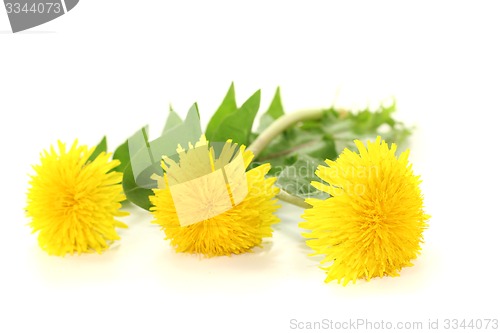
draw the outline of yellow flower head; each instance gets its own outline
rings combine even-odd
[[[279,206],[274,198],[278,191],[273,185],[276,178],[264,178],[270,169],[270,164],[265,164],[245,172],[253,157],[252,153],[241,147],[236,151],[236,145],[226,144],[217,160],[214,155],[213,148],[209,148],[206,141],[197,143],[196,148],[190,146],[189,151],[179,151],[180,160],[178,164],[164,156],[163,168],[165,172],[158,187],[150,198],[152,205],[151,209],[155,219],[153,223],[160,225],[171,245],[179,252],[202,254],[208,257],[244,253],[261,244],[262,238],[272,236],[271,225],[280,221],[273,214]],[[230,157],[234,155],[241,157],[241,163],[235,158]]]
[[[64,143],[58,142],[59,153],[52,146],[50,152],[45,151],[41,155],[41,164],[33,167],[36,174],[31,176],[26,213],[31,219],[30,225],[34,232],[39,232],[38,239],[40,247],[50,254],[62,256],[68,254],[94,252],[100,253],[109,247],[110,242],[119,239],[115,227],[128,227],[114,218],[128,214],[120,211],[121,203],[125,198],[121,188],[122,174],[110,170],[119,165],[119,161],[114,160],[109,162],[111,154],[100,153],[93,161],[88,161],[95,148],[90,149],[86,146],[78,146],[76,140],[68,151]]]
[[[320,166],[315,174],[329,185],[313,181],[313,186],[331,195],[327,200],[310,199],[306,201],[313,206],[302,217],[307,221],[300,224],[302,228],[311,230],[303,235],[311,239],[306,242],[315,251],[314,255],[326,255],[321,264],[331,264],[325,268],[327,275],[325,282],[336,280],[345,285],[360,278],[369,280],[373,277],[396,276],[403,267],[411,266],[411,260],[416,258],[421,249],[420,244],[423,240],[422,235],[429,217],[423,210],[423,198],[419,188],[420,178],[413,174],[412,168],[408,161],[409,151],[402,153],[399,158],[395,156],[397,146],[393,143],[390,148],[379,136],[375,142],[369,142],[366,148],[359,140],[354,141],[360,153],[345,149],[336,161],[326,161],[328,166]]]

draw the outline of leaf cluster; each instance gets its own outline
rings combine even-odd
[[[379,135],[388,142],[395,142],[402,145],[411,133],[411,129],[393,118],[397,103],[393,102],[389,105],[381,105],[375,110],[366,109],[359,111],[344,110],[333,107],[324,109],[320,119],[304,121],[296,124],[279,135],[256,157],[250,168],[269,162],[272,167],[269,175],[277,177],[276,185],[292,195],[304,198],[311,197],[324,197],[324,193],[318,191],[310,185],[311,181],[321,181],[315,174],[315,169],[327,159],[335,160],[345,148],[354,149],[353,140],[373,138]],[[161,171],[159,163],[162,155],[173,155],[178,144],[187,148],[188,143],[196,143],[202,134],[197,105],[194,104],[184,121],[175,111],[170,110],[165,127],[160,137],[152,141],[149,140],[147,127],[142,128],[116,149],[114,158],[120,160],[122,164],[115,169],[124,173],[123,188],[128,200],[145,209],[150,209],[149,197],[155,184],[149,179],[152,173]],[[279,87],[266,111],[257,119],[261,98],[260,89],[252,95],[240,106],[237,105],[234,83],[231,85],[222,102],[209,121],[204,133],[209,142],[224,142],[228,140],[247,146],[251,143],[274,122],[285,115]]]

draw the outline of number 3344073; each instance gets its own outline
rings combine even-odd
[[[49,3],[35,3],[31,4],[23,3],[25,4],[17,3],[5,3],[8,15],[12,13],[17,14],[23,13],[28,14],[28,13],[35,14],[53,13],[58,14],[62,12],[62,8],[60,3],[53,3],[47,2]]]

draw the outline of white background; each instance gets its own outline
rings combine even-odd
[[[168,332],[218,331],[223,332],[288,332],[291,318],[304,321],[357,319],[427,322],[428,318],[469,318],[499,318],[499,229],[498,122],[500,82],[499,9],[495,2],[411,2],[256,1],[82,1],[70,13],[54,21],[21,34],[12,35],[5,10],[0,7],[1,208],[3,212],[0,231],[0,331],[93,332],[109,331]],[[307,107],[340,106],[357,107],[395,96],[399,104],[398,119],[419,127],[412,139],[412,161],[416,172],[422,176],[426,208],[432,217],[421,256],[397,278],[382,278],[345,287],[324,283],[325,273],[317,268],[318,258],[311,257],[297,226],[302,211],[285,205],[279,212],[282,221],[264,247],[252,254],[210,259],[174,253],[147,212],[134,211],[118,245],[105,254],[61,258],[48,256],[38,248],[35,235],[31,235],[23,210],[30,166],[38,162],[39,153],[59,139],[70,142],[75,138],[92,146],[106,133],[111,150],[142,125],[150,124],[152,134],[160,132],[170,103],[184,116],[192,102],[198,101],[205,124],[233,81],[239,102],[261,87],[264,107],[268,106],[277,85],[281,86],[284,105],[289,112]]]

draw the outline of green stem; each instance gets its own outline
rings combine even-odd
[[[248,146],[248,150],[254,154],[254,159],[258,157],[265,148],[277,137],[283,133],[283,132],[297,123],[302,121],[319,119],[323,116],[324,110],[319,109],[317,110],[305,110],[287,114],[279,118],[266,129]],[[302,198],[293,195],[281,189],[277,196],[278,199],[295,205],[304,208],[310,208],[311,206]]]
[[[248,146],[248,150],[252,151],[255,159],[267,146],[270,142],[281,134],[287,129],[299,122],[310,120],[320,119],[324,112],[323,108],[316,110],[305,110],[287,114],[279,118],[275,121],[266,129]]]
[[[297,206],[303,208],[311,208],[312,206],[307,203],[306,203],[304,199],[290,194],[281,189],[280,188],[280,192],[275,197],[283,201]]]

